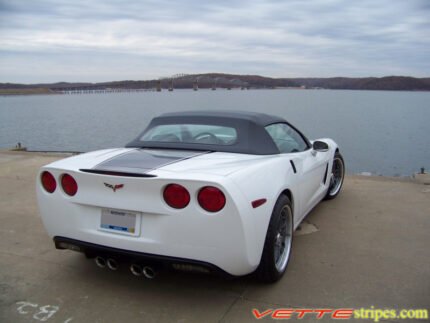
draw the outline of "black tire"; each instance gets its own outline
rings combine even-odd
[[[329,175],[328,181],[330,181],[328,189],[326,195],[324,199],[329,200],[336,198],[340,192],[343,185],[344,178],[345,172],[345,165],[344,160],[341,154],[337,151],[334,156],[333,161],[332,169]]]
[[[278,199],[272,213],[267,232],[260,264],[256,271],[258,279],[267,283],[272,283],[278,281],[284,274],[288,265],[291,252],[293,235],[293,212],[291,203],[288,197],[282,194]],[[286,232],[287,236],[284,241],[285,242],[284,249],[280,246],[280,241],[285,238],[281,234],[285,224],[284,220],[286,220]],[[282,250],[284,250],[285,254],[284,256]]]

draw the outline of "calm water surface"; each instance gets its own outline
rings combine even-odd
[[[58,95],[0,97],[0,148],[9,148],[20,142],[31,150],[54,151],[89,151],[103,148],[123,146],[140,133],[152,118],[160,113],[184,110],[242,110],[263,112],[282,116],[298,127],[311,139],[329,137],[338,142],[346,160],[349,173],[369,172],[380,175],[409,175],[424,167],[430,170],[430,144],[429,135],[430,113],[430,92],[348,91],[320,90],[256,90],[242,91],[176,90],[172,92],[113,93],[109,94]]]

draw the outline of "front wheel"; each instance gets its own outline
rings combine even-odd
[[[330,176],[330,181],[326,196],[325,197],[326,200],[330,200],[335,198],[339,193],[342,187],[345,173],[345,164],[342,155],[337,151],[334,156],[333,161],[332,170]]]
[[[281,195],[277,201],[271,216],[263,250],[263,252],[260,264],[256,272],[259,279],[265,282],[276,282],[282,277],[286,270],[290,256],[293,236],[293,214],[290,200],[285,195]]]

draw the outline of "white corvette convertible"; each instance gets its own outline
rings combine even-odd
[[[281,118],[264,114],[241,112],[181,112],[162,115],[152,120],[146,130],[124,148],[102,150],[83,154],[61,160],[42,167],[37,180],[37,194],[40,213],[45,227],[58,249],[68,249],[85,253],[87,257],[94,258],[98,266],[115,270],[124,265],[128,266],[133,274],[153,278],[159,269],[168,267],[178,270],[202,272],[220,272],[235,276],[245,275],[254,272],[262,281],[273,282],[281,278],[286,270],[290,255],[294,230],[319,201],[336,197],[341,189],[345,172],[344,162],[336,143],[330,139],[321,139],[311,142],[297,129]]]

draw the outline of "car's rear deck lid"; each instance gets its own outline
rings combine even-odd
[[[136,149],[111,158],[101,163],[90,169],[80,169],[81,171],[90,173],[103,174],[118,176],[150,177],[147,173],[155,169],[174,163],[207,153],[208,152],[183,150],[176,150]]]

